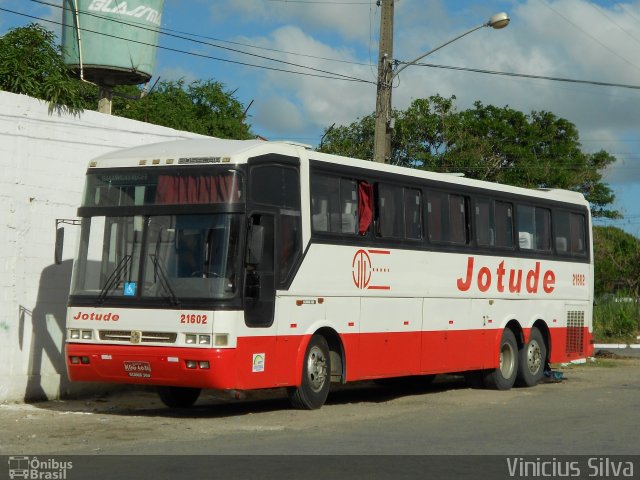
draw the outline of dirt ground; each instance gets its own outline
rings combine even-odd
[[[640,386],[640,358],[600,358],[583,365],[556,366],[555,370],[562,372],[563,380],[558,383],[545,383],[530,389],[515,388],[508,392],[469,389],[459,376],[439,376],[431,387],[423,388],[382,386],[367,382],[338,387],[331,392],[327,403],[322,409],[310,412],[291,410],[283,390],[272,390],[249,393],[246,399],[238,400],[223,392],[205,391],[191,410],[168,411],[160,402],[154,390],[141,388],[128,388],[122,391],[81,399],[54,401],[31,404],[0,404],[0,455],[81,453],[92,454],[122,452],[135,446],[210,438],[214,433],[219,438],[229,435],[248,435],[283,432],[306,432],[321,424],[325,428],[348,428],[365,422],[381,422],[404,415],[418,414],[427,406],[434,412],[444,415],[452,409],[472,409],[484,405],[505,405],[535,395],[553,397],[548,394],[557,390],[576,398],[583,396],[585,402],[595,402],[593,391],[601,392],[604,399],[613,387],[629,382]]]

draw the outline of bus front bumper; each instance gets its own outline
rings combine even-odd
[[[165,348],[167,347],[80,344],[68,343],[66,347],[66,361],[68,376],[71,381],[80,381],[137,384],[222,389],[236,389],[235,349]]]

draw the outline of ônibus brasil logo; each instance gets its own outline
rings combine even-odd
[[[388,259],[391,252],[387,250],[371,250],[359,249],[355,254],[352,261],[352,277],[354,284],[358,289],[379,290],[389,290],[392,288],[388,285],[372,284],[372,280],[377,280],[382,274],[389,273],[390,269],[387,264]]]
[[[10,456],[8,460],[9,478],[13,480],[17,478],[39,480],[67,480],[67,471],[73,468],[72,461],[60,461],[52,458],[40,459],[38,457],[20,456]]]

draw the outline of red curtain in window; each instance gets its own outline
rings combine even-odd
[[[359,225],[359,234],[362,235],[366,234],[372,221],[373,215],[373,186],[366,182],[359,182],[358,187],[358,203]]]
[[[214,176],[192,175],[159,175],[158,180],[156,196],[156,204],[194,204],[217,203],[224,203],[237,201],[237,191],[238,187],[235,175],[222,175]]]

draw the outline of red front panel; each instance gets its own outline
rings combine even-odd
[[[280,368],[277,362],[275,337],[249,337],[238,339],[238,347],[234,349],[209,349],[143,346],[75,344],[69,343],[66,347],[68,376],[73,381],[90,381],[179,386],[218,389],[247,389],[266,388],[281,384],[285,375],[279,374]],[[71,356],[89,358],[90,364],[71,363]],[[195,361],[198,366],[193,369],[187,367],[187,361]],[[200,368],[201,361],[209,361],[209,368]]]

